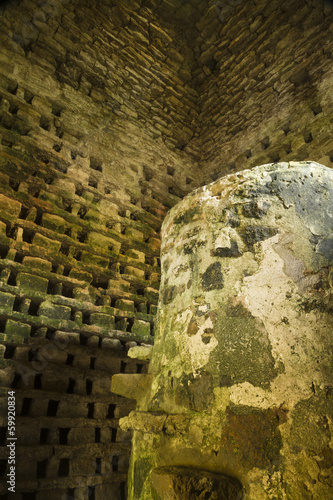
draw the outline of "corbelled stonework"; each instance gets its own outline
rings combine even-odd
[[[313,159],[331,168],[333,159],[331,69],[333,18],[331,5],[320,0],[269,1],[265,0],[7,0],[0,4],[0,346],[1,353],[0,476],[5,479],[7,471],[6,427],[7,389],[15,389],[17,404],[17,500],[117,500],[126,498],[126,481],[132,437],[119,428],[119,419],[133,410],[136,402],[109,392],[113,374],[147,375],[149,352],[153,343],[160,277],[160,227],[168,211],[188,193],[226,174],[270,162]],[[211,278],[221,271],[212,266],[204,277],[209,292]],[[7,497],[6,483],[0,485],[0,500]],[[167,304],[173,298],[171,289],[163,297]],[[138,386],[133,381],[132,396]]]

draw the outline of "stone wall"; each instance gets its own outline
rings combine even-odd
[[[133,408],[133,402],[110,393],[111,374],[145,372],[147,363],[127,358],[127,349],[135,343],[152,343],[159,283],[159,229],[167,210],[198,183],[198,170],[181,149],[192,135],[197,114],[194,91],[187,85],[193,59],[180,34],[147,6],[139,11],[136,2],[71,2],[65,1],[14,1],[1,8],[0,89],[1,112],[0,209],[0,276],[2,381],[1,418],[1,446],[6,444],[6,393],[9,388],[16,390],[18,453],[16,499],[70,498],[81,499],[124,498],[126,475],[130,450],[130,437],[119,429],[118,420]],[[1,476],[5,479],[7,450],[1,449]],[[5,499],[7,484],[2,484],[0,493]]]
[[[124,498],[130,438],[119,429],[118,420],[133,408],[134,403],[109,392],[113,373],[146,373],[148,362],[126,356],[133,343],[152,345],[160,279],[160,226],[168,210],[193,189],[230,170],[240,170],[269,160],[314,158],[329,166],[332,155],[330,65],[332,13],[328,4],[314,2],[278,2],[147,0],[10,0],[0,5],[0,346],[2,354],[1,377],[1,444],[5,444],[6,391],[12,387],[17,395],[19,469],[16,498],[20,500]],[[1,478],[6,475],[6,448],[0,449]],[[5,498],[5,485],[0,493]]]
[[[194,73],[193,84],[200,96],[198,100],[199,107],[200,139],[191,143],[194,151],[201,150],[201,164],[204,183],[208,183],[224,174],[270,162],[313,159],[331,167],[333,158],[332,127],[333,102],[331,93],[332,79],[331,55],[333,44],[333,3],[314,0],[272,1],[226,1],[212,0],[201,19],[196,25],[200,32],[195,51],[198,67]]]

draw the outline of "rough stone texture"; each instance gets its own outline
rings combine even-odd
[[[189,467],[226,474],[239,480],[248,499],[257,500],[271,499],[332,498],[332,351],[332,215],[333,174],[331,170],[314,162],[290,162],[266,165],[227,176],[189,195],[168,213],[162,228],[162,273],[158,319],[149,372],[153,379],[145,398],[141,397],[136,410],[120,422],[124,430],[134,428],[129,488],[129,499],[190,498],[191,485],[177,497],[178,482],[170,477],[159,486],[155,470],[176,466]]]
[[[9,386],[17,391],[20,470],[16,496],[20,500],[116,498],[124,499],[130,437],[118,428],[118,419],[133,410],[133,403],[108,392],[113,373],[145,374],[148,362],[140,344],[152,344],[160,275],[160,226],[168,210],[191,190],[229,172],[280,159],[315,159],[332,166],[332,117],[331,66],[333,19],[331,6],[318,0],[301,1],[193,0],[186,2],[176,0],[6,0],[0,4],[0,344],[1,359],[0,444],[4,444],[6,393]],[[236,240],[212,250],[216,258],[240,258],[244,247],[274,234],[274,228],[252,225]],[[227,285],[223,269],[211,262],[200,278],[208,293],[223,291]],[[205,388],[215,383],[209,372],[191,387],[189,405],[206,408]],[[202,327],[205,331],[204,341],[209,348],[213,317],[207,312],[190,322],[187,333],[195,339]],[[167,305],[191,286],[190,281],[164,286],[163,299]],[[246,312],[241,304],[230,304],[230,323]],[[185,243],[184,253],[189,256],[205,243],[201,240]],[[184,429],[185,422],[166,419],[166,429]],[[259,217],[266,207],[253,208],[250,203],[243,212]],[[6,450],[1,448],[0,475],[6,477]],[[318,250],[330,254],[331,239],[318,242]],[[240,220],[232,210],[228,216],[230,227],[236,230]],[[298,268],[299,288],[306,288],[309,278]],[[289,258],[288,241],[278,250],[283,258]],[[127,351],[137,347],[138,359],[127,357]],[[264,369],[271,367],[270,356],[261,359]],[[257,337],[250,342],[252,352],[259,347]],[[322,463],[326,465],[330,452],[324,451]],[[185,392],[181,386],[177,398],[182,401]],[[252,369],[253,382],[260,376]],[[231,383],[226,372],[225,384]]]
[[[333,43],[332,2],[323,2],[315,0],[255,1],[250,0],[225,2],[214,0],[195,26],[200,30],[194,50],[198,66],[193,73],[193,84],[198,93],[200,135],[193,139],[185,150],[192,151],[200,157],[205,184],[228,173],[270,162],[297,160],[315,160],[327,166],[332,167],[332,144],[331,139],[333,103],[330,91],[333,76],[330,61]]]
[[[124,499],[131,438],[119,429],[118,420],[134,408],[134,402],[109,393],[113,373],[146,373],[148,361],[127,358],[128,349],[141,343],[152,344],[159,283],[159,229],[164,215],[184,194],[198,185],[198,170],[181,149],[193,134],[193,122],[197,114],[194,93],[177,73],[190,74],[194,55],[181,55],[186,46],[180,31],[165,22],[170,13],[147,6],[139,10],[136,2],[42,1],[14,0],[0,6],[0,256],[0,296],[1,387],[1,478],[6,478],[6,391],[15,388],[17,401],[18,454],[17,493],[19,499]],[[5,496],[6,484],[1,483],[0,494]],[[194,24],[200,14],[195,8]]]
[[[194,499],[201,500],[243,500],[242,487],[236,480],[230,481],[230,478],[219,474],[215,474],[208,472],[199,472],[195,469],[184,468],[180,467],[163,467],[152,470],[152,483],[156,493],[162,498],[166,500],[179,500],[177,499],[188,500]]]

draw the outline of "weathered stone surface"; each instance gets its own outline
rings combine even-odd
[[[141,425],[126,420],[125,428],[134,428],[134,448],[129,487],[130,498],[190,498],[192,493],[196,498],[223,498],[224,493],[214,493],[215,483],[197,490],[195,473],[182,479],[168,467],[178,466],[202,468],[202,463],[213,472],[225,471],[239,479],[248,498],[258,500],[274,497],[299,498],[308,489],[307,477],[317,477],[310,490],[316,498],[330,496],[330,485],[313,472],[315,465],[314,452],[325,468],[329,466],[330,426],[321,424],[333,410],[331,401],[326,395],[332,381],[330,344],[332,291],[330,272],[332,261],[329,243],[332,225],[333,174],[331,170],[314,162],[292,162],[266,165],[222,178],[214,183],[195,191],[170,211],[162,227],[162,274],[157,331],[149,370],[152,380],[150,388],[137,405]],[[186,418],[186,431],[169,433],[156,430],[154,442],[145,427],[155,414],[166,414],[164,428],[170,415]],[[148,465],[142,473],[134,465],[144,459]],[[188,283],[180,294],[182,283]],[[184,252],[185,245],[193,250]]]
[[[10,313],[12,310],[14,303],[15,296],[14,295],[3,292],[1,292],[0,295],[0,307],[2,312],[5,313]]]
[[[128,352],[128,356],[135,359],[145,360],[149,360],[151,355],[152,350],[152,346],[146,346],[140,345],[142,346],[138,346],[130,348]]]
[[[0,220],[0,292],[14,298],[3,298],[0,331],[6,374],[0,381],[5,387],[16,386],[21,423],[34,416],[41,434],[34,431],[36,453],[19,463],[23,480],[17,484],[17,497],[57,498],[123,498],[129,448],[120,448],[113,435],[119,431],[117,417],[131,409],[122,398],[110,401],[108,375],[117,371],[138,372],[147,366],[125,355],[132,342],[153,342],[153,317],[156,313],[159,287],[160,228],[167,211],[190,191],[224,174],[272,161],[313,159],[332,167],[332,79],[331,64],[333,16],[329,2],[296,0],[282,3],[277,0],[236,1],[150,1],[124,0],[116,6],[104,1],[97,2],[12,0],[1,2],[0,11]],[[202,277],[210,295],[227,293],[232,269],[248,258],[244,276],[255,275],[259,247],[271,241],[275,228],[262,218],[268,213],[265,204],[256,206],[252,199],[236,210],[221,211],[217,218],[228,222],[229,233],[216,237],[213,247],[203,240],[199,226],[184,241],[182,253],[193,260],[208,246],[211,259],[202,266],[199,277],[189,277],[193,270],[169,267],[178,274],[179,282],[165,284],[163,296],[168,307],[184,299]],[[201,345],[203,359],[214,345],[214,327],[220,322],[224,332],[225,349],[216,348],[222,360],[216,377],[224,391],[243,381],[248,371],[250,383],[265,390],[271,377],[282,369],[269,348],[268,340],[246,299],[235,294],[220,305],[226,316],[224,323],[201,304],[193,305],[193,316],[185,326],[186,338]],[[308,275],[306,265],[295,258],[293,247],[298,240],[285,236],[272,249],[284,261],[284,272],[303,295],[333,279],[324,270]],[[208,372],[183,379],[171,376],[167,379],[176,394],[174,405],[183,404],[189,412],[212,405],[211,389],[215,380]],[[77,428],[96,427],[96,438],[82,452],[65,443],[66,428]],[[312,238],[314,256],[331,260],[332,236]],[[317,296],[308,296],[301,307],[306,316],[321,305]],[[201,446],[203,427],[198,421],[189,427],[191,440]],[[232,370],[234,346],[244,355],[244,362],[235,375]],[[50,372],[64,374],[56,394],[51,391]],[[314,471],[307,487],[330,480],[325,468],[318,477]],[[325,442],[317,454],[323,466],[330,461]],[[283,189],[292,200],[300,194],[294,184]],[[74,404],[73,418],[64,422],[57,412],[56,401],[64,417]],[[230,269],[209,266],[224,259],[232,259]],[[160,390],[151,405],[158,412],[164,395]],[[297,494],[300,499],[312,494],[304,485]],[[314,197],[317,207],[326,195],[324,191]],[[183,215],[193,222],[202,215],[190,213]],[[230,426],[241,425],[239,418],[230,416]],[[39,305],[46,302],[51,305],[39,316]],[[101,443],[104,429],[110,433],[109,441]],[[243,232],[243,217],[252,222]],[[135,491],[140,492],[143,485],[138,481]],[[307,209],[313,221],[315,209]],[[143,459],[141,470],[149,468]],[[67,462],[59,462],[59,452]],[[261,450],[261,457],[272,456]]]
[[[113,375],[111,385],[111,391],[122,396],[139,401],[145,394],[151,382],[151,376],[147,374],[124,374],[121,373]]]
[[[18,201],[13,200],[2,194],[0,194],[0,203],[1,209],[13,216],[19,217],[17,216],[19,215],[21,208],[21,203],[17,202]]]
[[[166,500],[177,500],[181,498],[185,500],[198,499],[215,500],[241,500],[243,497],[241,484],[235,479],[220,474],[216,474],[206,471],[199,472],[198,470],[194,469],[178,467],[161,467],[153,470],[151,474],[153,489],[154,487],[156,498]]]
[[[29,293],[39,293],[37,292],[45,293],[47,289],[48,284],[48,280],[44,278],[32,274],[22,273],[17,274],[17,284],[24,292]]]

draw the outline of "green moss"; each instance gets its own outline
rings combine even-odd
[[[134,322],[134,323],[131,329],[132,332],[138,335],[150,335],[150,323],[145,322],[140,320],[135,319]]]
[[[2,292],[0,292],[0,305],[1,313],[3,314],[7,314],[11,312],[12,310],[15,298],[15,296],[8,293]]]
[[[0,334],[0,339],[6,342],[23,343],[25,339],[30,338],[30,332],[31,328],[29,324],[19,322],[8,319],[6,323],[5,332],[4,334]]]
[[[198,215],[201,215],[201,208],[198,206],[193,206],[195,207],[191,207],[185,211],[184,211],[174,219],[173,223],[179,225],[184,225],[196,220]]]
[[[34,275],[25,273],[18,273],[17,278],[17,286],[24,292],[29,294],[32,292],[37,292],[46,293],[48,286],[48,280],[39,276]]]
[[[313,396],[306,400],[299,402],[295,407],[292,413],[291,442],[291,446],[294,452],[298,452],[304,449],[313,453],[317,454],[330,444],[331,434],[328,420],[333,413],[333,396],[329,391],[315,388],[316,392]],[[309,432],[309,425],[311,428],[311,432]]]
[[[251,469],[254,467],[264,469],[270,469],[280,463],[280,451],[282,447],[282,438],[278,426],[278,420],[274,411],[270,410],[266,410],[262,411],[258,410],[235,413],[234,408],[227,411],[227,423],[223,429],[220,443],[221,455],[229,456],[229,460],[239,464],[242,468]]]
[[[268,335],[262,323],[257,318],[228,316],[225,306],[221,306],[217,313],[217,318],[213,327],[219,332],[219,337],[221,341],[211,354],[209,365],[219,367],[218,371],[221,384],[223,385],[223,381],[227,381],[226,385],[241,383],[246,381],[255,386],[268,387],[273,379],[277,376],[278,372],[275,366],[275,360],[272,354],[272,348],[269,341]],[[283,372],[283,366],[281,366],[279,372]],[[238,362],[241,358],[242,362]]]
[[[145,457],[140,458],[135,461],[134,468],[134,498],[143,498],[141,495],[147,477],[149,477],[151,469],[153,468],[155,464],[153,459],[148,456],[143,456]]]
[[[54,304],[46,300],[40,305],[38,313],[41,316],[47,316],[45,317],[61,320],[69,320],[71,317],[71,308],[66,306]]]
[[[114,318],[115,317],[107,314],[95,313],[90,314],[90,319],[91,325],[96,325],[102,328],[110,329],[114,329],[115,323]]]

